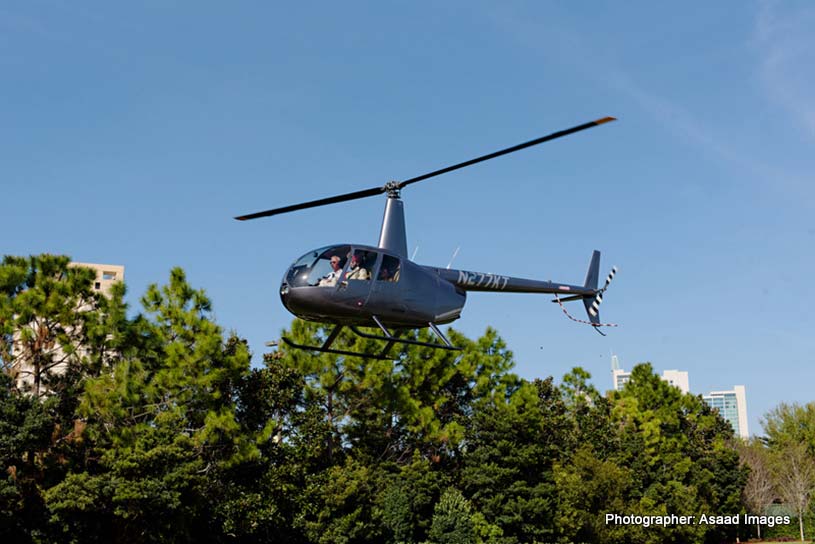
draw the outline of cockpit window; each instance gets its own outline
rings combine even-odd
[[[287,274],[287,281],[292,287],[315,286],[331,287],[336,285],[340,278],[350,252],[350,246],[345,245],[318,249],[308,253],[294,263]]]
[[[345,279],[353,281],[370,281],[376,262],[377,252],[356,249],[351,257]]]
[[[398,282],[400,273],[400,261],[398,258],[388,255],[383,255],[382,262],[377,279],[379,281]]]

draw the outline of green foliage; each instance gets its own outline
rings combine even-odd
[[[632,498],[639,498],[632,513],[655,515],[698,515],[702,513],[728,514],[742,514],[741,492],[746,481],[747,471],[739,466],[738,453],[729,445],[733,438],[732,428],[698,397],[681,393],[679,389],[669,385],[652,372],[650,363],[634,367],[630,380],[622,391],[612,394],[612,418],[619,426],[621,448],[613,459],[620,465],[632,469]],[[734,538],[736,528],[727,526],[682,525],[677,527],[649,528],[646,537],[663,541],[701,542],[705,539]]]
[[[70,474],[64,481],[46,491],[44,498],[52,514],[52,522],[59,526],[64,536],[80,542],[119,540],[125,538],[131,542],[161,542],[182,538],[186,539],[195,534],[195,525],[200,515],[200,489],[204,484],[203,461],[195,457],[192,441],[187,437],[158,429],[140,434],[133,447],[107,450],[95,474],[86,472]]]
[[[513,364],[512,355],[496,332],[490,329],[474,343],[451,328],[449,334],[452,341],[463,348],[463,354],[413,345],[403,346],[394,362],[326,354],[317,354],[295,350],[286,353],[285,362],[306,378],[305,398],[324,413],[329,432],[326,448],[329,463],[336,463],[350,449],[357,458],[387,460],[402,463],[409,461],[415,450],[438,463],[455,456],[464,436],[465,425],[477,406],[494,398],[505,398],[517,387],[518,378],[508,373]],[[329,333],[329,329],[317,324],[295,321],[291,331],[283,333],[297,343],[319,345]],[[337,349],[364,352],[376,352],[371,340],[343,332],[336,340]],[[412,336],[426,342],[430,340],[429,332],[422,330]]]
[[[298,523],[309,541],[322,544],[371,543],[381,542],[383,538],[381,511],[377,506],[377,497],[383,474],[377,466],[368,466],[348,458],[344,465],[331,467],[324,472],[308,477],[304,496],[306,503],[302,516]]]
[[[798,536],[802,541],[807,534],[812,535],[812,500],[815,495],[815,402],[804,405],[783,403],[765,415],[762,422],[766,436],[763,440],[767,447],[762,452],[762,459],[768,467],[774,486],[773,491],[783,502],[785,508],[794,518]],[[784,534],[789,535],[790,531],[779,527],[768,532],[772,534]]]
[[[115,289],[107,299],[91,289],[96,273],[85,268],[70,266],[68,257],[41,255],[28,257],[5,257],[0,265],[0,363],[4,372],[1,387],[0,451],[3,473],[9,477],[0,484],[0,534],[16,540],[49,540],[48,513],[44,501],[43,490],[61,481],[81,464],[85,446],[84,423],[75,413],[83,382],[87,377],[99,375],[103,366],[116,359],[124,313],[123,286]]]
[[[565,465],[557,464],[554,469],[554,478],[558,491],[558,510],[556,520],[558,532],[570,540],[577,542],[628,542],[632,535],[623,527],[605,523],[603,513],[629,513],[632,482],[635,476],[629,470],[613,461],[598,459],[589,444],[581,445]]]
[[[203,292],[190,288],[181,269],[174,269],[167,287],[151,286],[142,301],[148,314],[134,319],[126,336],[133,339],[132,349],[123,350],[121,358],[98,377],[87,377],[78,412],[88,423],[87,433],[96,447],[89,452],[84,471],[76,473],[45,493],[45,502],[53,514],[52,520],[65,535],[81,535],[88,540],[103,529],[108,535],[128,534],[131,541],[160,541],[192,535],[202,527],[195,521],[208,519],[208,494],[219,488],[209,480],[220,470],[258,455],[254,438],[241,434],[233,394],[240,380],[248,373],[249,357],[245,344],[234,338],[224,341],[222,331],[209,316],[211,304]]]
[[[697,397],[684,395],[655,376],[649,365],[637,365],[625,390],[604,396],[591,385],[589,372],[576,367],[556,386],[552,378],[527,382],[512,374],[513,355],[493,328],[474,340],[450,329],[447,334],[463,351],[453,352],[412,345],[394,348],[392,361],[290,350],[266,355],[262,367],[250,369],[247,343],[216,325],[207,294],[190,286],[180,268],[172,271],[167,286],[150,286],[141,301],[144,313],[128,318],[123,285],[114,286],[110,298],[92,292],[90,271],[69,267],[67,257],[5,258],[0,268],[0,433],[0,538],[5,542],[173,542],[402,543],[651,542],[712,542],[734,538],[732,529],[701,526],[649,527],[605,525],[603,514],[611,511],[629,515],[739,513],[746,508],[742,496],[747,470],[740,465],[729,426]],[[767,418],[769,449],[810,439],[808,407],[781,407]],[[320,344],[331,331],[324,326],[296,320],[285,334],[299,344]],[[334,344],[338,349],[367,352],[381,350],[381,343],[342,333]],[[23,388],[15,387],[22,356],[34,363]],[[408,338],[432,341],[428,331],[401,331]]]
[[[99,359],[107,350],[106,334],[100,335],[99,323],[103,321],[102,309],[121,303],[121,293],[115,293],[110,302],[91,288],[95,275],[92,270],[69,265],[69,258],[49,255],[41,255],[26,258],[6,256],[0,265],[0,365],[5,372],[14,376],[22,388],[38,397],[70,387],[78,372],[86,373],[98,370]]]
[[[249,369],[249,354],[246,344],[233,337],[224,342],[222,329],[209,317],[210,303],[203,292],[194,290],[187,284],[181,269],[173,269],[169,285],[160,288],[151,285],[142,300],[149,318],[138,317],[133,324],[138,331],[140,346],[136,353],[125,357],[103,376],[87,381],[80,413],[99,425],[95,428],[119,447],[129,447],[145,432],[156,427],[165,428],[189,437],[198,455],[226,460],[232,456],[253,455],[250,446],[234,438],[239,428],[233,398],[234,389]]]
[[[472,419],[467,437],[468,446],[461,475],[461,487],[472,499],[473,503],[489,522],[499,526],[506,537],[512,537],[521,542],[551,539],[554,535],[554,522],[557,494],[552,472],[553,464],[563,453],[562,446],[571,428],[565,406],[550,380],[522,385],[509,400],[482,406]]]
[[[781,448],[788,444],[804,444],[810,454],[815,456],[815,402],[811,402],[804,405],[782,403],[766,414],[762,419],[762,424],[766,437],[766,443],[772,448]]]
[[[391,476],[384,491],[382,499],[382,518],[384,526],[389,529],[395,542],[423,542],[427,537],[435,506],[443,491],[449,484],[450,477],[447,473],[426,459],[421,458],[417,450],[410,463],[400,467],[399,472]]]
[[[40,526],[45,524],[47,516],[39,496],[39,488],[53,475],[56,458],[53,452],[53,437],[56,429],[53,414],[53,401],[41,402],[31,396],[21,395],[14,390],[11,379],[6,374],[0,374],[0,469],[3,476],[0,480],[0,536],[3,541],[24,541]]]
[[[470,504],[456,488],[450,488],[442,496],[435,508],[432,524],[429,535],[430,542],[434,544],[470,544],[475,541],[475,533],[472,519],[472,509]]]

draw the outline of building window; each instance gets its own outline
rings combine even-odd
[[[95,282],[94,287],[94,289],[98,290],[101,289],[101,283],[99,282]]]
[[[104,271],[102,274],[102,279],[105,280],[115,280],[116,278],[116,272],[108,271]]]

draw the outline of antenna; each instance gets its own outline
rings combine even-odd
[[[455,250],[446,268],[449,269],[450,269],[452,264],[458,253],[460,249],[460,246],[458,246]]]
[[[412,255],[410,259],[411,261],[415,261],[415,258],[419,248],[419,246],[417,245],[414,250]]]

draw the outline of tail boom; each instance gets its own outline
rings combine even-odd
[[[587,289],[583,286],[513,277],[502,275],[461,270],[430,267],[426,267],[435,273],[442,279],[447,281],[464,291],[499,292],[530,293],[536,293],[587,296],[592,296],[596,293],[596,289]]]

